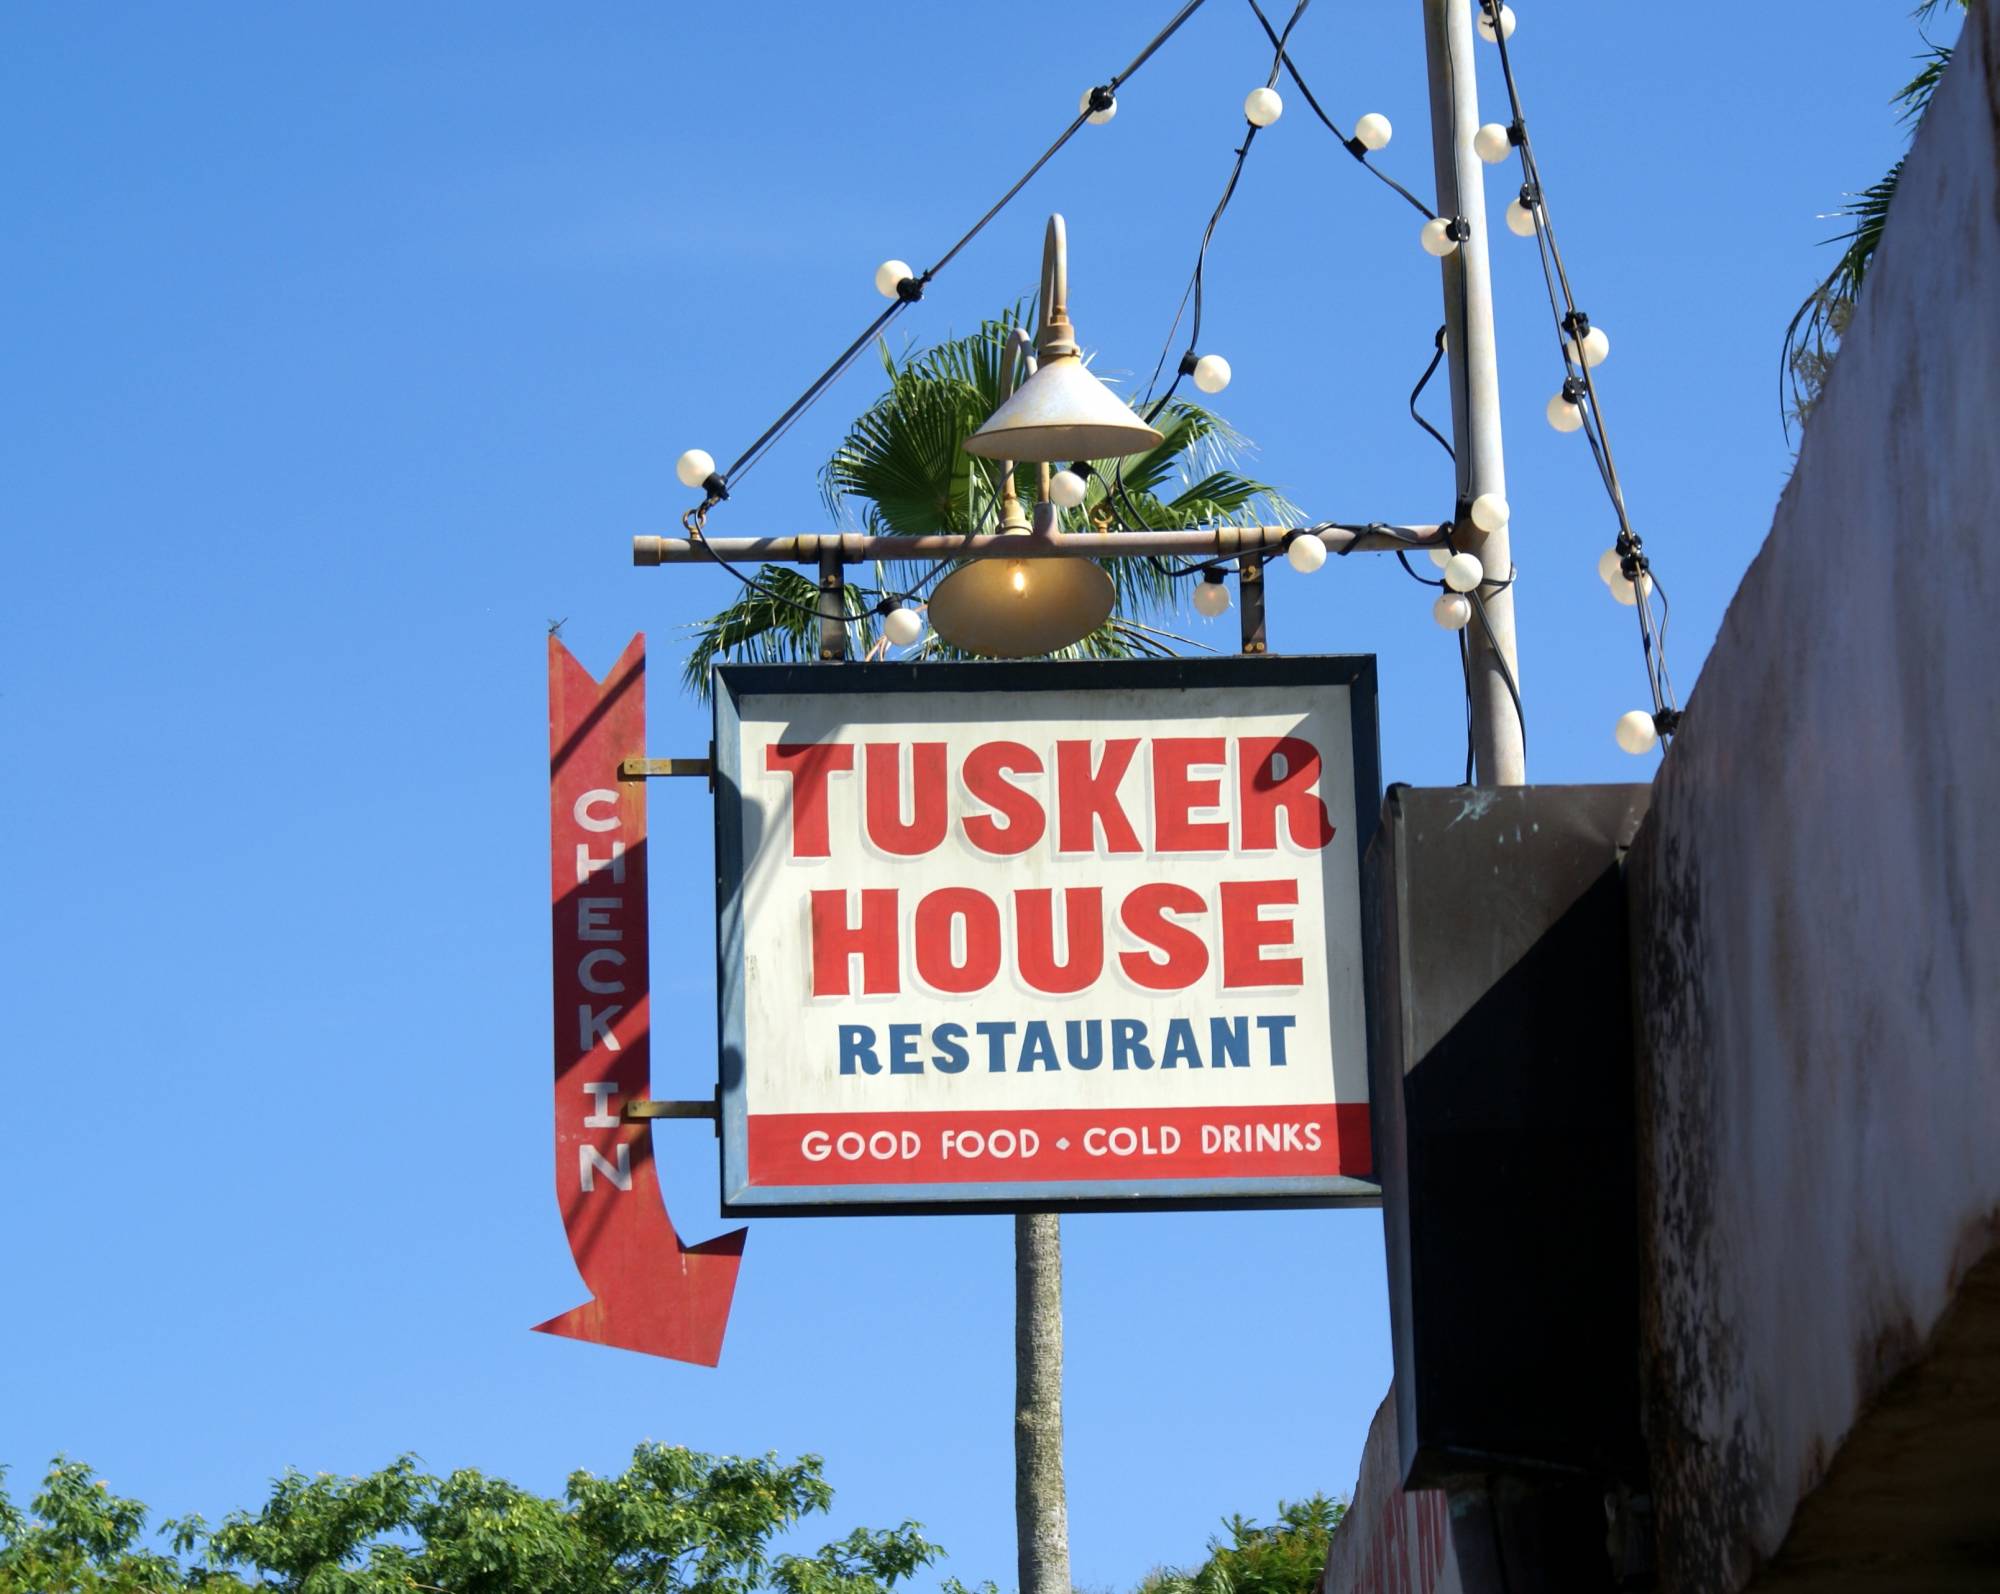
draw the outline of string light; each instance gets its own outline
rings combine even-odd
[[[874,273],[874,283],[877,290],[883,297],[893,300],[898,299],[900,284],[915,277],[913,270],[907,262],[897,259],[890,259],[879,265]]]
[[[1621,574],[1621,555],[1615,547],[1602,553],[1597,563],[1597,573],[1600,580],[1608,585],[1616,577]]]
[[[1515,30],[1517,20],[1511,7],[1502,3],[1497,9],[1497,34],[1494,8],[1491,0],[1480,0],[1480,9],[1476,19],[1476,25],[1480,34],[1486,41],[1495,43],[1511,38]]]
[[[1634,606],[1641,591],[1650,597],[1654,587],[1653,578],[1642,570],[1636,583],[1625,576],[1622,569],[1606,583],[1615,601],[1624,606]]]
[[[1428,550],[1428,556],[1433,565],[1441,570],[1447,565],[1452,556],[1452,550],[1448,547],[1434,547]]]
[[[1294,535],[1288,542],[1285,551],[1287,560],[1293,569],[1303,574],[1309,574],[1318,570],[1325,564],[1327,557],[1326,546],[1319,536],[1307,533]]]
[[[1094,108],[1094,102],[1099,98],[1101,91],[1094,87],[1085,89],[1078,103],[1078,111],[1084,114],[1087,122],[1092,125],[1103,125],[1112,121],[1118,111],[1115,96],[1108,97],[1101,109]]]
[[[923,638],[926,628],[925,620],[917,609],[906,606],[896,606],[883,619],[883,634],[892,645],[906,647],[914,645]]]
[[[1509,202],[1505,212],[1505,223],[1511,233],[1522,237],[1533,237],[1537,233],[1536,208],[1531,202],[1529,191],[1524,189],[1522,195]]]
[[[1559,433],[1572,433],[1580,429],[1584,423],[1581,405],[1570,392],[1566,382],[1564,391],[1560,392],[1548,401],[1546,413],[1549,424]]]
[[[1198,614],[1208,618],[1215,618],[1227,612],[1231,605],[1231,597],[1221,569],[1212,569],[1205,572],[1202,581],[1195,587],[1192,597],[1192,605]]]
[[[1055,472],[1050,478],[1048,492],[1050,501],[1062,508],[1074,508],[1083,504],[1087,495],[1087,484],[1083,476],[1070,468]]]
[[[1618,746],[1630,755],[1642,755],[1653,750],[1660,738],[1653,714],[1642,710],[1633,710],[1622,715],[1616,723],[1614,733]]]
[[[1276,123],[1283,114],[1283,98],[1273,87],[1260,86],[1250,91],[1243,102],[1243,112],[1246,119],[1252,126],[1261,129]]]
[[[1444,582],[1455,593],[1467,593],[1477,589],[1484,579],[1484,570],[1481,561],[1474,555],[1462,552],[1453,554],[1444,566]]]
[[[1391,143],[1393,129],[1390,119],[1378,113],[1369,113],[1362,116],[1355,125],[1355,139],[1371,152],[1378,151]]]
[[[1447,592],[1440,595],[1433,606],[1432,613],[1436,623],[1447,630],[1459,631],[1464,629],[1472,617],[1472,607],[1469,599],[1459,592]]]
[[[1223,356],[1211,353],[1200,356],[1195,362],[1192,373],[1193,382],[1200,391],[1212,395],[1219,394],[1229,386],[1233,373],[1229,361]]]
[[[1452,220],[1440,217],[1434,217],[1424,224],[1420,232],[1420,242],[1426,252],[1436,257],[1443,258],[1453,253],[1458,248],[1458,241]]]
[[[683,453],[676,462],[676,475],[681,484],[690,488],[700,488],[715,472],[715,461],[709,453],[700,449],[690,449]]]
[[[1505,160],[1512,151],[1512,143],[1508,128],[1501,123],[1488,123],[1478,129],[1474,138],[1475,151],[1484,163],[1497,164]]]
[[[1478,495],[1470,505],[1470,518],[1478,529],[1489,534],[1500,531],[1508,525],[1510,518],[1510,507],[1505,498],[1498,494],[1489,492]]]
[[[1564,348],[1566,356],[1572,363],[1594,368],[1602,364],[1610,352],[1610,343],[1608,337],[1601,328],[1593,325],[1589,327],[1580,341],[1574,335],[1565,337]]]

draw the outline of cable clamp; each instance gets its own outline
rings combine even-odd
[[[1586,384],[1579,378],[1572,376],[1565,378],[1561,396],[1572,405],[1580,405],[1586,395]]]
[[[1519,191],[1518,200],[1523,207],[1532,209],[1540,205],[1540,197],[1538,186],[1532,182],[1525,182]]]
[[[1195,371],[1199,357],[1194,349],[1190,348],[1182,357],[1177,369],[1179,376],[1191,376]]]
[[[1093,87],[1089,92],[1088,105],[1091,113],[1100,113],[1112,109],[1115,104],[1115,93],[1111,84],[1104,84]]]
[[[1356,158],[1365,162],[1370,149],[1357,137],[1351,137],[1343,141],[1345,149]]]
[[[1450,220],[1447,231],[1449,236],[1460,243],[1469,240],[1472,235],[1468,220],[1462,216],[1455,216]]]
[[[924,283],[920,278],[907,277],[898,281],[896,288],[896,296],[899,301],[905,303],[913,303],[921,300],[924,296]]]
[[[1510,145],[1517,147],[1523,146],[1527,141],[1527,131],[1524,119],[1517,117],[1507,125],[1507,134]]]
[[[1654,712],[1652,718],[1657,733],[1662,736],[1671,736],[1676,733],[1682,718],[1682,710],[1663,708]]]
[[[1580,340],[1588,335],[1591,329],[1591,323],[1587,314],[1579,310],[1566,313],[1561,320],[1561,328],[1564,333],[1575,339]]]

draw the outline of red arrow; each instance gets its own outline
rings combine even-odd
[[[638,635],[601,684],[552,635],[549,645],[556,1187],[570,1248],[593,1300],[536,1326],[540,1331],[711,1366],[718,1362],[746,1234],[740,1229],[695,1246],[683,1244],[664,1205],[653,1160],[651,1124],[624,1120],[627,1103],[650,1100],[645,781],[619,779],[620,761],[645,756],[644,635]]]

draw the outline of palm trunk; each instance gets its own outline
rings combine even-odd
[[[1063,1331],[1061,1301],[1061,1255],[1059,1217],[1052,1213],[1015,1216],[1017,1408],[1015,1422],[1016,1496],[1019,1594],[1071,1594],[1066,1500],[1062,1453]]]

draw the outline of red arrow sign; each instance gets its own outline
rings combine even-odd
[[[623,1120],[628,1103],[650,1100],[645,782],[618,778],[622,759],[645,757],[644,638],[636,635],[603,683],[596,681],[553,636],[549,642],[556,1187],[569,1244],[593,1300],[537,1326],[540,1331],[711,1366],[718,1361],[746,1234],[740,1229],[695,1246],[684,1245],[667,1213],[653,1163],[651,1124]]]

